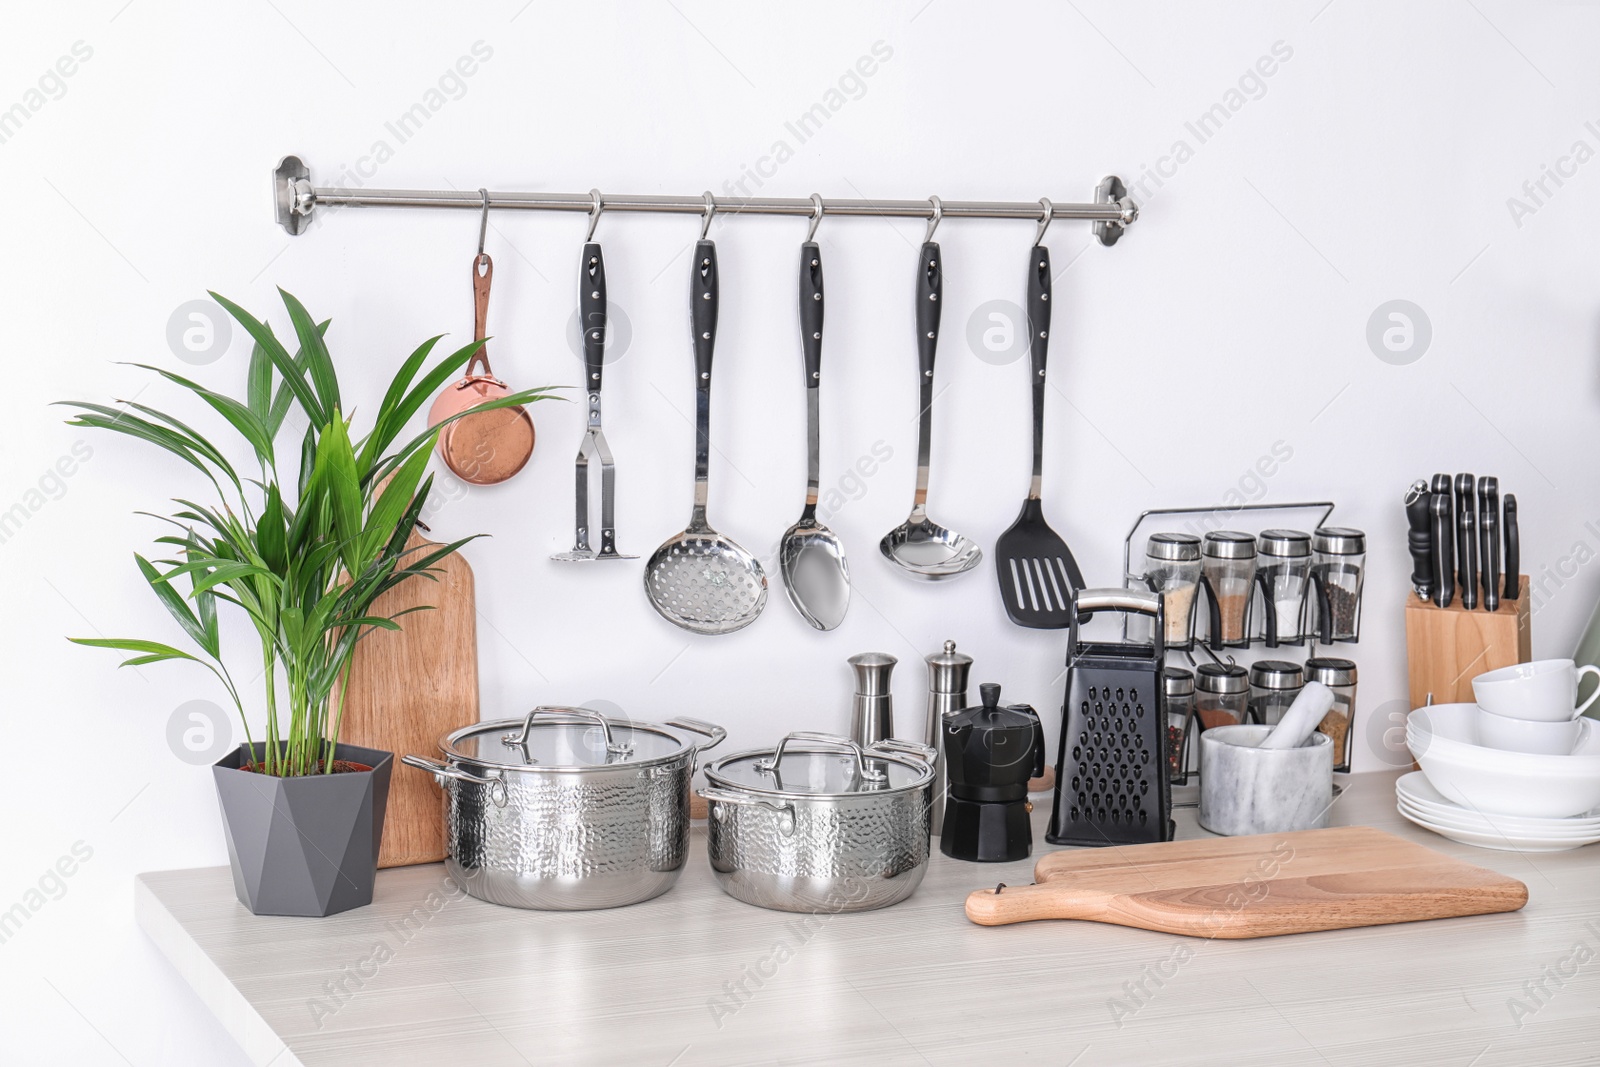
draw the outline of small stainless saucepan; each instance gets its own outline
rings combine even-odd
[[[484,722],[452,732],[439,741],[443,761],[407,754],[401,761],[434,774],[445,790],[449,875],[471,895],[501,905],[548,910],[573,910],[616,907],[650,899],[673,886],[686,860],[690,832],[689,789],[699,753],[720,743],[727,733],[720,727],[685,718],[658,725],[608,718],[586,708],[538,707],[523,718]]]
[[[708,848],[714,873],[725,892],[747,903],[778,910],[812,912],[860,911],[889,906],[910,897],[920,883],[928,865],[934,750],[921,745],[888,738],[866,748],[847,738],[826,734],[790,733],[775,748],[736,753],[707,766]]]

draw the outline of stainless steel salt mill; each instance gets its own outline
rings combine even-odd
[[[947,639],[941,651],[925,657],[929,672],[929,691],[925,743],[936,751],[931,814],[931,825],[936,835],[943,826],[947,784],[947,773],[943,748],[943,731],[941,727],[944,716],[964,709],[967,705],[967,685],[973,658],[956,651],[956,642]]]
[[[855,691],[853,699],[850,737],[862,746],[866,747],[892,736],[894,731],[890,677],[898,658],[885,653],[870,652],[851,656],[848,661],[855,673]]]

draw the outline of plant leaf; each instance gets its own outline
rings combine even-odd
[[[67,638],[72,642],[83,646],[108,648],[126,652],[133,652],[142,654],[138,658],[126,660],[118,666],[135,666],[165,660],[179,659],[200,662],[196,657],[171,646],[151,641],[132,639],[82,638]]]
[[[337,376],[320,330],[299,300],[280,287],[278,291],[288,311],[300,344],[300,350],[305,359],[311,380],[320,398],[324,411],[333,412],[342,407]]]
[[[335,417],[325,428],[318,441],[316,459],[317,474],[323,478],[332,506],[333,528],[340,545],[341,556],[348,571],[355,575],[362,570],[362,490],[356,469],[353,448],[343,419],[336,413]]]
[[[210,295],[234,317],[266,352],[314,425],[325,425],[329,416],[320,403],[305,375],[265,323],[256,319],[241,307],[211,290]]]

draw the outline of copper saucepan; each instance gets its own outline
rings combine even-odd
[[[465,481],[479,485],[496,484],[511,478],[526,465],[535,445],[535,429],[527,410],[519,405],[466,415],[446,425],[439,435],[438,452],[450,470]],[[436,398],[428,414],[431,427],[469,408],[510,394],[512,390],[492,373],[485,346],[480,346],[468,363],[463,377],[450,385]],[[472,264],[475,315],[475,340],[482,341],[486,336],[486,318],[493,271],[492,259],[482,251],[482,235],[480,231],[480,249]],[[487,220],[487,199],[485,195],[485,227]]]

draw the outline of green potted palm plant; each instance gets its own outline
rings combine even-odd
[[[400,619],[371,615],[372,604],[384,591],[413,576],[431,577],[432,566],[473,538],[408,551],[406,543],[433,486],[425,468],[442,425],[405,437],[407,422],[461,370],[482,342],[475,342],[426,367],[439,337],[424,342],[403,361],[362,435],[346,413],[335,366],[323,339],[328,322],[317,323],[294,296],[280,290],[299,348],[292,356],[267,324],[218,294],[210,294],[255,340],[243,402],[160,368],[137,365],[184,389],[227,423],[254,457],[244,475],[226,450],[174,415],[131,401],[117,406],[65,401],[77,414],[70,424],[108,430],[154,445],[199,470],[215,492],[214,504],[179,498],[165,520],[173,530],[157,539],[171,558],[134,557],[141,575],[187,639],[187,650],[158,640],[73,637],[74,642],[131,653],[124,666],[183,659],[207,667],[226,690],[239,714],[246,742],[213,767],[238,897],[257,914],[327,915],[371,902],[393,754],[339,743],[343,685],[357,641],[375,629],[399,629]],[[218,622],[219,601],[243,612],[259,641],[265,736],[255,741],[239,688],[224,658]],[[295,407],[308,422],[295,454],[280,473],[277,439]],[[481,404],[454,417],[544,399],[547,390],[528,390]]]

